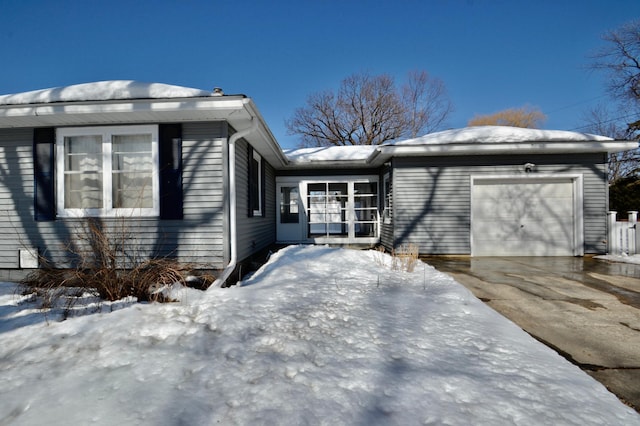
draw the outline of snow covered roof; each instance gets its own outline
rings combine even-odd
[[[15,94],[0,95],[0,105],[23,105],[41,103],[87,101],[124,100],[143,99],[158,99],[181,98],[213,96],[212,92],[197,89],[159,83],[148,83],[129,80],[111,80],[60,87],[44,89]]]
[[[258,132],[246,137],[252,145],[273,164],[282,167],[312,168],[351,167],[363,168],[379,166],[394,156],[414,156],[534,153],[616,152],[637,148],[637,143],[630,141],[615,141],[606,137],[566,131],[528,129],[499,126],[483,126],[449,130],[430,134],[417,138],[393,142],[380,146],[338,146],[287,150],[283,153],[251,99],[243,95],[225,96],[221,93],[159,83],[147,83],[130,80],[111,80],[38,90],[0,96],[0,128],[89,125],[150,122],[174,122],[226,120],[237,130],[248,128],[256,117],[261,123]]]
[[[284,150],[291,165],[298,167],[315,168],[343,166],[376,167],[387,161],[393,156],[481,155],[540,153],[556,153],[615,152],[638,148],[636,141],[617,141],[608,137],[561,130],[548,130],[530,129],[502,126],[477,126],[443,131],[429,134],[416,138],[392,142],[378,146],[338,146]]]
[[[146,123],[226,121],[237,131],[250,128],[257,119],[258,125],[255,131],[245,137],[259,153],[275,166],[284,166],[287,161],[260,113],[251,99],[243,95],[223,95],[221,91],[215,90],[211,92],[203,90],[159,83],[148,83],[129,80],[111,80],[38,90],[22,93],[0,96],[0,128],[13,128],[77,126]]]
[[[552,142],[556,141],[560,142],[597,141],[602,141],[613,140],[608,137],[562,130],[547,130],[523,128],[504,126],[476,126],[449,130],[428,134],[417,138],[400,141],[388,144],[398,146],[466,143],[506,143],[529,142]]]
[[[358,146],[342,146],[316,147],[284,150],[285,155],[287,156],[290,162],[296,164],[317,162],[356,161],[363,161],[367,160],[376,148],[376,146],[366,145]]]

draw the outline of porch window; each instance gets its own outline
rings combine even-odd
[[[62,128],[57,130],[57,156],[56,161],[57,175],[58,215],[64,217],[101,216],[154,216],[159,214],[158,143],[158,127],[151,125],[142,126],[75,128]]]
[[[348,199],[348,189],[346,183],[312,183],[308,185],[308,202],[309,236],[348,236],[348,226],[346,214],[346,207]]]
[[[377,183],[372,182],[366,183],[354,183],[354,198],[355,220],[355,233],[356,237],[373,237],[377,235],[378,213],[378,208]]]
[[[378,233],[378,183],[370,181],[364,182],[346,181],[348,182],[315,182],[307,184],[307,199],[308,237],[356,238],[361,237],[376,237]]]

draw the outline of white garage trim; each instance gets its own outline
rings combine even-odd
[[[583,179],[582,175],[574,174],[536,174],[500,175],[495,175],[491,176],[483,175],[473,175],[470,177],[471,215],[470,238],[471,256],[478,256],[477,244],[474,244],[474,220],[478,223],[478,218],[474,218],[474,206],[483,201],[475,198],[479,197],[474,190],[475,186],[482,184],[490,185],[547,184],[571,184],[573,234],[572,241],[566,241],[571,245],[569,254],[576,256],[580,256],[584,255],[584,238],[583,199]]]

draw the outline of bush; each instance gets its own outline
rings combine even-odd
[[[393,249],[391,254],[393,260],[392,269],[397,270],[409,272],[413,272],[418,261],[419,255],[419,247],[414,244],[404,244],[399,247]]]
[[[157,301],[162,302],[171,301],[162,291],[176,282],[186,286],[194,282],[188,278],[193,276],[194,265],[181,263],[174,259],[162,258],[149,258],[142,256],[123,220],[118,227],[107,229],[98,219],[88,219],[76,233],[75,239],[66,246],[68,254],[75,259],[76,267],[61,269],[41,258],[41,267],[30,274],[22,281],[23,286],[45,292],[51,297],[55,297],[61,287],[78,287],[94,293],[102,299],[110,301],[118,300],[128,296],[136,297],[140,301]],[[199,288],[205,288],[213,282],[214,276],[203,275],[197,280]]]
[[[628,176],[630,177],[621,178],[612,183],[609,188],[609,209],[618,212],[620,217],[626,217],[626,212],[631,211],[636,211],[640,210],[640,179],[636,176]]]

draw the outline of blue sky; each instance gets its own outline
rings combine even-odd
[[[390,74],[401,84],[409,70],[425,70],[444,81],[456,108],[446,127],[464,127],[472,116],[527,104],[539,107],[548,117],[545,128],[574,130],[583,125],[582,114],[589,107],[606,100],[604,77],[587,69],[589,55],[602,44],[601,34],[640,16],[640,1],[636,0],[307,0],[208,0],[104,1],[0,0],[0,95],[100,80],[125,79],[173,84],[204,89],[222,87],[227,94],[245,94],[253,98],[277,139],[285,148],[297,145],[296,137],[286,135],[284,123],[312,92],[337,88],[343,78],[353,73]]]

